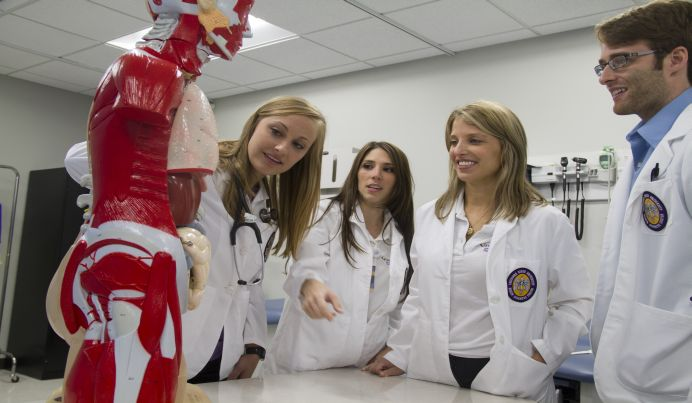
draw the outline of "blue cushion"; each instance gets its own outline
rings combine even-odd
[[[593,370],[594,358],[593,353],[583,353],[581,354],[573,354],[560,366],[555,374],[556,377],[590,383],[594,383],[593,374]],[[590,349],[590,344],[588,335],[579,338],[575,352],[585,351]]]
[[[270,299],[265,301],[265,305],[267,314],[267,324],[278,324],[283,309],[284,301],[283,297],[276,299]]]

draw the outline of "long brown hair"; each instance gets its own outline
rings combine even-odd
[[[324,214],[337,202],[341,204],[341,244],[347,260],[350,264],[354,263],[352,250],[363,251],[362,247],[356,241],[350,222],[350,218],[356,211],[356,207],[360,197],[358,189],[358,172],[368,153],[375,149],[381,149],[386,152],[390,159],[396,180],[391,193],[384,206],[391,213],[391,220],[385,224],[384,228],[393,223],[404,239],[405,250],[408,263],[402,295],[404,298],[408,293],[408,286],[413,270],[410,260],[410,248],[414,230],[413,181],[408,159],[402,150],[390,143],[381,141],[372,141],[363,146],[355,157],[349,173],[339,193],[333,197]]]
[[[448,151],[451,146],[451,135],[452,127],[456,119],[460,119],[470,125],[474,126],[484,133],[491,135],[498,139],[501,145],[501,165],[494,197],[497,201],[497,208],[493,218],[513,219],[524,216],[528,211],[531,205],[539,205],[547,203],[540,193],[528,182],[525,175],[527,166],[527,140],[523,126],[517,116],[508,108],[498,103],[481,100],[456,109],[450,115],[446,123],[445,136],[445,144]],[[449,183],[448,188],[436,202],[435,211],[437,218],[443,221],[447,218],[451,211],[453,206],[463,189],[463,182],[458,179],[452,160],[449,162]]]
[[[219,143],[220,161],[217,169],[228,172],[231,178],[230,182],[226,184],[222,198],[225,208],[232,217],[238,217],[240,210],[239,199],[252,191],[251,186],[248,180],[253,169],[248,156],[248,144],[260,120],[270,116],[300,115],[311,119],[317,124],[317,134],[316,139],[302,159],[284,173],[263,178],[262,182],[269,194],[272,209],[278,210],[278,240],[272,252],[283,257],[295,257],[299,246],[312,220],[316,206],[319,201],[321,160],[326,132],[326,120],[318,109],[302,98],[285,96],[271,99],[259,107],[246,121],[239,139]]]

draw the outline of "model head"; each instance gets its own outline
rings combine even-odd
[[[174,38],[178,40],[198,40],[198,49],[206,54],[201,60],[205,61],[208,56],[212,55],[229,60],[234,56],[241,47],[243,37],[252,36],[249,24],[249,12],[255,0],[147,0],[148,9],[155,22],[154,28],[146,35],[145,40]],[[199,40],[197,38],[200,25],[206,34]]]

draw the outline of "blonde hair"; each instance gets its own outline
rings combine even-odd
[[[508,108],[500,104],[481,100],[456,109],[450,115],[446,123],[445,136],[445,143],[448,151],[451,146],[451,133],[454,122],[459,119],[498,139],[501,145],[501,165],[494,197],[497,201],[497,207],[493,217],[510,220],[526,215],[531,205],[541,205],[546,203],[545,199],[539,193],[529,182],[526,177],[527,161],[527,141],[524,129],[518,117]],[[435,213],[438,219],[444,221],[450,213],[455,202],[463,190],[463,182],[458,179],[452,160],[449,162],[449,179],[448,190],[435,202]]]
[[[302,159],[284,173],[263,178],[262,182],[270,195],[272,209],[278,210],[278,238],[272,252],[283,257],[295,257],[299,246],[312,220],[320,196],[320,182],[321,162],[326,130],[326,120],[318,109],[302,98],[285,96],[271,99],[259,107],[246,121],[239,139],[219,142],[219,170],[228,172],[231,178],[226,185],[222,200],[227,211],[235,219],[239,215],[241,207],[238,202],[243,195],[237,194],[241,190],[248,195],[252,190],[248,179],[253,169],[248,156],[248,144],[260,120],[266,117],[296,115],[308,117],[316,123],[317,129],[316,139]]]

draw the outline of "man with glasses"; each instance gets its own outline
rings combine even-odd
[[[614,112],[619,115],[637,114],[642,120],[626,137],[631,146],[633,157],[623,168],[611,204],[606,227],[591,332],[592,345],[595,356],[594,374],[598,393],[605,402],[692,402],[692,100],[690,55],[692,38],[692,2],[673,0],[652,2],[605,21],[595,28],[601,47],[601,57],[594,71],[612,96]]]

